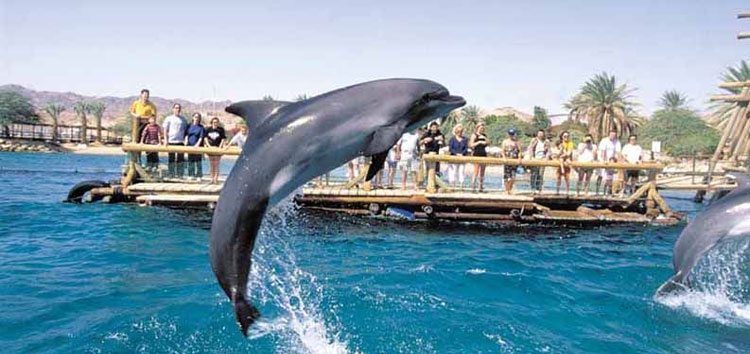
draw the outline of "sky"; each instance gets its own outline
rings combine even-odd
[[[704,110],[725,69],[750,58],[750,41],[737,41],[736,33],[750,30],[750,20],[736,20],[737,13],[750,10],[750,3],[739,1],[664,1],[642,0],[620,1],[488,1],[280,1],[68,1],[0,0],[0,84],[18,84],[38,90],[67,91],[96,96],[135,96],[141,88],[149,88],[154,96],[188,99],[192,101],[256,99],[266,95],[289,101],[301,93],[312,96],[359,82],[390,77],[424,78],[434,80],[483,109],[511,106],[530,113],[536,104],[553,114],[566,112],[563,106],[590,77],[605,71],[633,89],[639,112],[646,115],[657,109],[662,92],[675,89],[689,96],[692,108]]]

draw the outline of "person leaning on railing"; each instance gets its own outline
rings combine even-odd
[[[550,143],[547,138],[544,130],[540,129],[537,132],[535,137],[531,139],[526,156],[532,159],[539,160],[548,160],[550,153]],[[534,194],[540,193],[543,191],[544,177],[544,167],[542,166],[530,168],[530,186]]]
[[[194,113],[192,117],[192,122],[187,129],[185,139],[185,146],[200,147],[203,145],[203,141],[206,135],[206,129],[201,123],[202,118],[200,113]],[[203,154],[188,154],[187,171],[188,177],[197,180],[201,180],[203,175],[202,170],[202,158]]]
[[[156,118],[151,116],[148,120],[148,124],[144,128],[141,137],[140,142],[141,144],[158,145],[160,144],[162,139],[161,130],[160,126],[156,122]],[[146,169],[152,172],[157,170],[159,161],[158,152],[148,152],[146,155],[147,161],[146,165]]]
[[[232,137],[228,144],[227,143],[224,147],[225,150],[229,148],[230,146],[235,145],[242,149],[246,141],[247,137],[248,129],[246,125],[240,125],[240,131]]]
[[[213,117],[211,120],[211,125],[206,130],[206,136],[204,140],[205,147],[209,147],[222,148],[226,141],[226,134],[224,128],[219,125],[220,123],[218,117]],[[219,175],[220,171],[219,166],[221,158],[221,154],[208,154],[210,165],[211,184],[218,184]]]

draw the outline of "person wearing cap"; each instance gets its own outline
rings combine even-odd
[[[511,128],[508,131],[508,136],[501,144],[501,148],[500,157],[508,159],[518,159],[520,164],[522,156],[521,151],[521,143],[517,140],[515,129]],[[511,194],[513,188],[517,166],[513,165],[514,166],[504,165],[504,185],[507,194]]]
[[[577,152],[577,161],[580,162],[588,163],[596,161],[597,155],[597,146],[593,142],[593,137],[591,134],[587,134],[584,139],[584,141],[578,145]],[[582,167],[577,169],[578,179],[576,187],[576,195],[580,196],[580,189],[582,182],[584,185],[584,192],[588,197],[590,186],[590,181],[593,170],[592,168],[584,168]]]

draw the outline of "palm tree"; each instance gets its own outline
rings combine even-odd
[[[480,108],[475,105],[470,105],[462,108],[460,113],[461,121],[464,126],[464,131],[470,134],[474,132],[475,126],[483,121],[480,115]]]
[[[90,103],[81,100],[76,102],[73,107],[73,108],[76,113],[81,119],[80,135],[82,143],[87,144],[87,119],[86,114],[91,112],[91,107]]]
[[[713,112],[708,122],[713,125],[718,129],[723,130],[735,112],[735,110],[741,108],[737,103],[721,102],[712,105]],[[721,77],[725,82],[750,81],[750,65],[745,61],[743,59],[737,67],[728,67],[725,72]],[[737,95],[741,94],[742,88],[721,88],[729,93]]]
[[[617,85],[616,78],[604,72],[596,75],[584,84],[579,93],[574,96],[565,106],[569,111],[570,117],[577,122],[587,122],[589,132],[597,141],[606,135],[610,129],[616,129],[620,135],[630,135],[642,121],[638,118],[634,108],[637,104],[630,100],[632,91],[625,84]]]
[[[668,111],[683,110],[687,109],[686,105],[688,100],[687,96],[680,92],[675,90],[669,90],[664,92],[659,102],[659,106]]]
[[[96,128],[97,132],[96,137],[96,141],[101,143],[101,131],[102,129],[101,122],[103,114],[106,109],[106,103],[99,101],[90,104],[90,112],[95,116],[96,120]]]
[[[58,141],[58,120],[61,113],[66,109],[64,105],[55,103],[57,104],[50,104],[45,107],[45,111],[49,114],[53,121],[52,136],[52,141]]]

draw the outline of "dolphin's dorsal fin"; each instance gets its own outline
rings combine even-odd
[[[276,110],[290,103],[290,102],[266,100],[253,100],[249,101],[243,101],[232,104],[224,109],[227,112],[242,117],[250,130],[252,130],[257,127],[269,116],[276,112]]]

